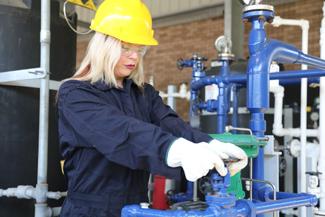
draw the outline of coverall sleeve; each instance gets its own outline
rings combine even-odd
[[[77,147],[90,148],[95,148],[109,160],[132,169],[140,169],[148,171],[154,174],[160,174],[169,177],[179,178],[180,173],[180,169],[167,167],[164,160],[167,150],[170,144],[177,138],[169,133],[150,123],[147,123],[131,117],[127,116],[114,105],[109,104],[99,97],[101,96],[83,87],[79,87],[68,90],[59,91],[58,106],[60,118],[64,119],[65,122],[72,133]]]
[[[150,114],[151,119],[154,124],[160,127],[164,130],[171,133],[175,136],[184,138],[193,142],[208,142],[212,140],[212,139],[208,134],[200,132],[200,131],[193,128],[188,124],[181,119],[168,105],[165,105],[162,99],[159,95],[159,92],[154,89],[151,85],[147,85],[148,91],[150,94],[152,108]]]

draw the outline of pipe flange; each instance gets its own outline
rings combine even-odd
[[[243,10],[243,22],[246,22],[258,19],[258,20],[265,21],[272,24],[274,16],[274,10],[273,6],[269,5],[251,5],[246,7]]]
[[[274,12],[274,7],[272,5],[258,4],[256,5],[251,5],[244,7],[243,12],[254,11],[270,11]]]
[[[234,54],[230,53],[222,53],[218,54],[218,59],[221,60],[234,60],[235,58]]]

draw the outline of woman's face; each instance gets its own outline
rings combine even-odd
[[[132,71],[136,69],[138,63],[140,58],[145,54],[146,48],[147,47],[128,43],[126,43],[122,42],[122,47],[121,56],[117,64],[114,72],[116,80],[120,81],[129,76],[132,72]]]

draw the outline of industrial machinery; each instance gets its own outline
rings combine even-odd
[[[147,204],[125,206],[122,211],[122,217],[141,216],[262,216],[266,213],[278,211],[284,209],[316,205],[318,200],[315,195],[303,193],[276,192],[272,184],[265,180],[264,167],[264,145],[270,139],[265,134],[266,129],[265,112],[269,107],[269,80],[279,80],[285,82],[291,79],[320,77],[325,75],[325,61],[306,54],[294,47],[279,41],[267,39],[264,24],[272,22],[274,15],[274,6],[259,4],[259,1],[242,1],[248,4],[243,11],[243,21],[252,23],[248,41],[249,57],[246,75],[234,73],[229,69],[229,64],[233,57],[227,48],[230,44],[225,39],[217,41],[217,46],[222,52],[218,55],[221,66],[220,75],[206,76],[204,62],[206,58],[195,55],[190,59],[179,61],[179,67],[192,67],[191,96],[191,107],[190,112],[193,117],[197,116],[201,110],[217,111],[217,134],[215,138],[237,144],[248,139],[244,144],[254,150],[249,157],[251,158],[252,177],[244,179],[253,183],[250,193],[251,199],[237,199],[243,197],[238,190],[231,189],[232,181],[236,182],[236,176],[230,179],[229,175],[221,177],[213,171],[208,178],[203,178],[200,187],[205,194],[205,202],[196,201],[184,202],[178,202],[171,206],[172,210],[160,210],[150,209]],[[251,114],[249,127],[251,135],[242,135],[222,134],[226,131],[227,116],[230,108],[229,101],[231,88],[235,86],[246,86],[247,92],[247,108]],[[305,64],[319,69],[299,71],[287,71],[270,73],[270,66],[272,62],[280,63]],[[198,99],[201,88],[215,83],[218,87],[218,99],[211,99],[203,102]],[[237,106],[233,104],[233,117],[237,114]],[[231,129],[239,130],[235,126]],[[237,180],[240,184],[240,176]]]

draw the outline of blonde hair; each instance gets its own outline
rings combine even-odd
[[[102,80],[108,85],[112,86],[117,87],[117,82],[114,73],[115,68],[120,58],[121,54],[121,41],[113,37],[102,34],[97,31],[90,41],[84,59],[83,59],[79,68],[73,76],[66,80],[70,80],[72,79],[76,80],[89,81],[92,83]],[[134,71],[130,74],[129,79],[132,79],[133,81],[138,87],[142,87],[144,83],[143,62],[143,57],[139,55],[139,61]]]

